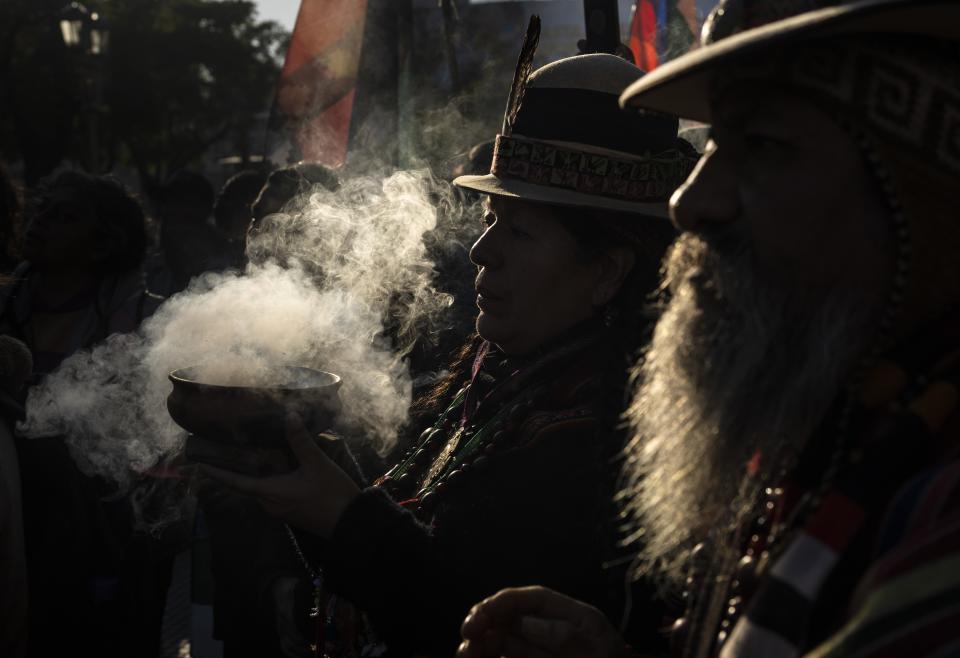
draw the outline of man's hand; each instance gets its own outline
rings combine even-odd
[[[463,641],[457,653],[458,658],[485,658],[491,656],[501,656],[505,658],[623,658],[632,654],[616,630],[598,609],[544,587],[526,587],[503,590],[473,607],[462,626]]]
[[[286,425],[286,438],[298,462],[297,468],[289,473],[261,478],[248,476],[206,465],[199,466],[203,473],[238,491],[254,496],[268,513],[304,530],[325,538],[331,535],[343,511],[361,490],[353,480],[338,467],[310,437],[299,418],[289,415]]]

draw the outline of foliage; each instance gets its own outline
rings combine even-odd
[[[88,151],[87,135],[98,71],[103,82],[101,102],[96,114],[100,128],[101,159],[111,163],[135,165],[147,185],[195,161],[216,141],[229,137],[240,150],[249,148],[248,137],[258,114],[268,110],[289,36],[275,23],[258,21],[254,3],[248,0],[108,0],[86,5],[109,21],[111,46],[103,60],[67,51],[60,38],[57,22],[64,0],[2,0],[0,8],[0,38],[0,157],[9,160],[24,159],[28,178],[37,178],[65,158],[83,162]]]

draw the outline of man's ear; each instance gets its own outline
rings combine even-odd
[[[603,251],[598,257],[599,276],[593,292],[592,303],[598,307],[606,305],[616,296],[635,265],[636,255],[633,249],[625,247],[613,247]]]

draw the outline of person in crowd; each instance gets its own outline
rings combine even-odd
[[[32,370],[32,360],[28,348],[21,342],[8,336],[0,336],[0,655],[16,658],[26,657],[28,634],[28,586],[22,510],[22,499],[18,456],[13,433],[15,423],[23,418],[23,409],[19,402],[22,390]]]
[[[477,335],[469,340],[447,378],[424,403],[433,405],[438,415],[409,452],[370,487],[346,474],[293,418],[287,436],[300,464],[292,473],[258,479],[204,466],[206,473],[260,499],[267,510],[292,526],[305,567],[324,579],[315,603],[320,615],[318,650],[334,653],[330,621],[345,598],[366,614],[377,634],[395,655],[451,655],[457,647],[460,623],[470,604],[504,586],[541,581],[617,616],[624,613],[625,568],[611,567],[616,521],[612,504],[615,483],[608,463],[624,446],[617,419],[623,408],[628,366],[644,339],[651,319],[643,301],[655,286],[661,258],[674,233],[666,218],[666,200],[697,160],[694,149],[677,138],[677,119],[622,114],[617,105],[618,92],[643,72],[616,56],[597,54],[564,59],[532,72],[529,35],[510,97],[523,99],[508,110],[489,174],[459,177],[454,183],[488,195],[483,233],[469,254],[476,267]],[[657,617],[651,604],[638,600],[649,618]],[[657,621],[643,631],[654,637]]]
[[[78,350],[102,341],[110,334],[133,331],[156,307],[159,300],[145,291],[141,266],[146,252],[147,238],[143,212],[139,203],[115,180],[66,170],[42,183],[20,247],[24,260],[13,274],[8,284],[0,290],[0,332],[23,340],[31,350],[36,377],[51,372],[67,356]]]
[[[251,207],[251,216],[248,222],[246,244],[246,255],[250,262],[258,264],[283,252],[270,243],[272,238],[271,223],[275,221],[283,221],[281,213],[285,210],[297,210],[289,205],[317,184],[327,190],[334,191],[339,188],[340,182],[335,172],[319,163],[302,161],[295,164],[279,168],[271,172]],[[278,232],[286,238],[290,235],[289,229]],[[279,263],[285,267],[288,263]]]
[[[494,153],[495,143],[492,139],[476,144],[454,162],[452,167],[454,178],[464,175],[470,175],[481,174],[489,170]]]
[[[227,180],[217,196],[213,209],[213,213],[215,225],[228,240],[231,267],[242,269],[246,262],[245,253],[246,234],[252,218],[252,206],[267,181],[267,175],[264,171],[250,169],[239,172]]]
[[[20,199],[16,188],[6,167],[0,164],[0,273],[9,273],[13,271],[18,263],[17,247],[20,213]]]
[[[203,525],[208,532],[211,552],[209,572],[193,569],[194,589],[212,589],[215,638],[223,642],[224,658],[284,656],[297,655],[297,649],[305,651],[306,641],[301,638],[312,635],[301,628],[306,623],[293,612],[296,604],[302,612],[301,598],[309,597],[309,581],[291,549],[282,523],[266,514],[256,502],[214,486],[204,486],[198,492]],[[256,265],[278,253],[268,242],[274,237],[269,229],[272,222],[289,221],[295,217],[295,209],[290,204],[317,184],[334,191],[340,183],[333,171],[317,163],[300,162],[273,171],[253,190],[254,172],[244,172],[228,181],[214,210],[219,227],[229,226],[233,236],[239,236],[240,268],[246,265],[248,257]],[[238,201],[240,192],[250,201]],[[212,582],[212,587],[203,588],[203,581]],[[224,212],[229,210],[232,216],[226,221]],[[288,227],[281,234],[289,237]]]
[[[127,501],[104,501],[112,492],[101,483],[80,473],[60,436],[17,441],[22,489],[24,534],[30,595],[28,656],[47,656],[62,652],[65,636],[75,652],[104,656],[138,655],[159,644],[159,615],[148,607],[156,604],[157,592],[145,589],[156,583],[150,562],[132,554],[130,510]],[[160,301],[145,291],[141,267],[147,243],[144,215],[139,203],[118,181],[68,170],[43,181],[31,206],[21,248],[25,261],[18,267],[0,294],[0,333],[24,341],[32,356],[31,382],[54,370],[69,355],[100,342],[113,333],[133,331]],[[23,404],[23,388],[16,391],[16,402]]]
[[[193,278],[206,272],[223,270],[230,265],[229,250],[226,237],[210,223],[214,202],[214,189],[208,180],[199,173],[181,170],[171,176],[155,193],[156,218],[159,223],[159,252],[154,254],[147,269],[148,288],[152,293],[167,297],[185,289]]]
[[[340,183],[335,172],[319,163],[303,161],[291,165],[279,168],[271,172],[264,186],[256,197],[252,205],[252,220],[247,229],[252,232],[259,230],[260,224],[267,216],[281,212],[287,204],[313,185],[320,185],[329,190],[334,191],[339,188]]]
[[[624,499],[644,542],[636,565],[685,601],[673,629],[677,655],[731,658],[805,656],[818,658],[953,655],[957,650],[960,579],[960,461],[960,288],[959,157],[955,118],[960,110],[960,5],[929,0],[862,0],[847,2],[724,0],[709,18],[703,47],[628,87],[621,100],[628,109],[675,113],[713,125],[704,158],[671,200],[673,222],[682,232],[665,265],[665,284],[671,295],[637,375],[639,384],[628,413],[633,429]],[[476,605],[464,624],[460,656],[629,656],[612,623],[594,607],[543,587],[506,590]]]

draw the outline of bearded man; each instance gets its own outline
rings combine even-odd
[[[682,595],[685,609],[672,627],[677,655],[695,657],[951,656],[960,646],[960,317],[960,218],[960,3],[934,0],[730,0],[721,2],[704,29],[704,47],[645,76],[620,98],[624,107],[666,112],[712,124],[711,140],[699,165],[672,199],[672,217],[682,233],[666,262],[664,288],[669,299],[637,375],[639,386],[628,414],[636,433],[628,454],[624,498],[639,540],[638,573]],[[593,609],[539,587],[503,591],[475,607],[464,625],[460,656],[629,656],[612,625]]]

